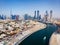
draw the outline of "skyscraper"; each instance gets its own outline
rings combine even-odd
[[[39,21],[39,10],[37,10],[37,18]]]
[[[1,20],[1,16],[0,14],[0,18]]]
[[[44,22],[47,22],[48,20],[48,11],[46,11],[44,17]]]
[[[19,15],[16,15],[16,20],[19,20]]]
[[[34,12],[34,19],[35,19],[39,21],[41,19],[41,15],[39,15],[39,10],[38,10]]]
[[[36,10],[34,13],[34,19],[38,18],[36,16]]]
[[[25,14],[24,17],[25,20],[28,20],[28,14]]]
[[[13,20],[16,20],[16,15],[11,15],[11,19]]]
[[[39,15],[39,21],[41,19],[41,15]]]
[[[52,15],[52,10],[50,10],[50,21],[51,23]]]
[[[0,19],[5,20],[6,19],[6,15],[0,15]]]

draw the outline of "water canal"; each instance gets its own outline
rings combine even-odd
[[[53,32],[55,32],[58,28],[58,27],[52,24],[47,24],[47,27],[44,29],[38,31],[34,33],[29,36],[18,45],[49,45],[49,40]]]

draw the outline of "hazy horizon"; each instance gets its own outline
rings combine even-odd
[[[60,0],[0,0],[0,14],[9,15],[10,15],[10,10],[12,14],[19,14],[21,16],[27,13],[28,14],[32,16],[34,16],[34,11],[37,10],[35,11],[39,10],[42,17],[44,16],[46,10],[47,10],[49,14],[50,10],[53,10],[53,17],[58,18],[60,18],[59,14],[60,16]]]

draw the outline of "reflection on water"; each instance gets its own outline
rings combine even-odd
[[[49,40],[53,32],[57,30],[57,26],[55,26],[51,24],[47,24],[47,27],[46,28],[36,32],[31,35],[21,42],[19,45],[49,45]]]

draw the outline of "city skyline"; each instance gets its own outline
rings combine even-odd
[[[10,15],[10,10],[12,14],[19,14],[21,16],[27,13],[28,14],[32,16],[34,16],[34,12],[35,10],[39,10],[41,12],[39,12],[43,18],[44,15],[46,10],[47,10],[49,14],[51,9],[52,11],[53,9],[53,17],[58,18],[60,18],[59,14],[60,15],[59,11],[60,13],[60,5],[59,7],[60,3],[60,0],[0,0],[0,14],[9,15]]]

